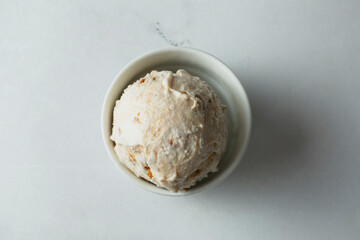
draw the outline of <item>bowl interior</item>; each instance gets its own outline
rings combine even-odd
[[[173,48],[155,51],[144,55],[136,59],[124,68],[118,75],[110,87],[104,102],[103,111],[103,132],[105,143],[110,154],[117,165],[129,176],[148,190],[165,195],[186,195],[201,191],[215,185],[225,179],[236,167],[245,151],[250,133],[251,119],[250,108],[246,94],[239,81],[226,65],[210,55],[197,50],[185,48]],[[227,149],[219,164],[219,171],[211,174],[207,177],[188,190],[184,192],[173,193],[164,189],[159,188],[143,179],[138,178],[118,161],[117,157],[114,150],[114,143],[109,138],[111,134],[113,109],[116,101],[120,98],[124,90],[127,86],[145,75],[152,70],[170,70],[175,72],[179,69],[185,69],[191,74],[199,77],[210,85],[214,90],[221,100],[227,107],[226,113],[227,117],[228,129]]]

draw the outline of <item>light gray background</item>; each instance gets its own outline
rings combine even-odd
[[[0,239],[247,239],[359,239],[360,231],[360,96],[360,1],[154,1],[21,1],[1,0],[0,5]],[[103,146],[100,128],[101,105],[107,89],[113,78],[126,63],[144,52],[172,44],[199,48],[220,58],[232,68],[247,90],[253,109],[253,132],[248,151],[239,167],[225,182],[209,191],[188,197],[172,198],[149,193],[130,182],[112,163]]]

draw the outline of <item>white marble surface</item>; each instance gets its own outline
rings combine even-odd
[[[360,66],[360,1],[355,1],[132,1],[20,1],[2,0],[0,4],[0,239],[214,239],[359,239],[360,233]],[[254,127],[249,149],[242,163],[233,175],[222,184],[209,191],[188,197],[174,198],[155,195],[136,187],[116,169],[105,151],[100,133],[100,113],[103,97],[115,74],[128,62],[144,52],[171,44],[195,47],[216,55],[230,66],[241,80],[249,95],[253,108]]]

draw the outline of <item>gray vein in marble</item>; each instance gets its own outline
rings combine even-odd
[[[190,45],[190,41],[188,40],[177,41],[169,39],[161,29],[161,25],[160,22],[156,22],[154,26],[154,30],[157,35],[158,35],[167,43],[173,46],[182,46],[186,44]]]

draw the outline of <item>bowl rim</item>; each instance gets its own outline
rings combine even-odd
[[[101,129],[103,141],[108,154],[113,162],[121,171],[125,175],[142,187],[142,188],[154,193],[167,196],[186,196],[207,190],[217,185],[223,181],[235,171],[242,159],[246,151],[250,139],[252,124],[252,115],[250,103],[246,92],[240,81],[233,72],[226,64],[216,57],[208,53],[201,50],[189,47],[166,47],[149,51],[137,57],[124,66],[112,81],[106,92],[102,105],[101,116]],[[237,90],[241,91],[237,94],[241,94],[244,101],[244,112],[248,112],[244,115],[246,125],[244,139],[243,143],[236,152],[235,156],[230,165],[226,170],[214,178],[208,183],[205,182],[201,187],[191,188],[186,191],[173,192],[160,188],[145,180],[137,177],[126,168],[117,158],[113,151],[113,146],[109,146],[105,125],[106,116],[109,112],[106,112],[106,107],[109,103],[109,96],[118,80],[128,69],[132,67],[145,58],[153,55],[164,54],[173,52],[195,54],[207,58],[222,67],[231,77],[231,81],[237,84]]]

